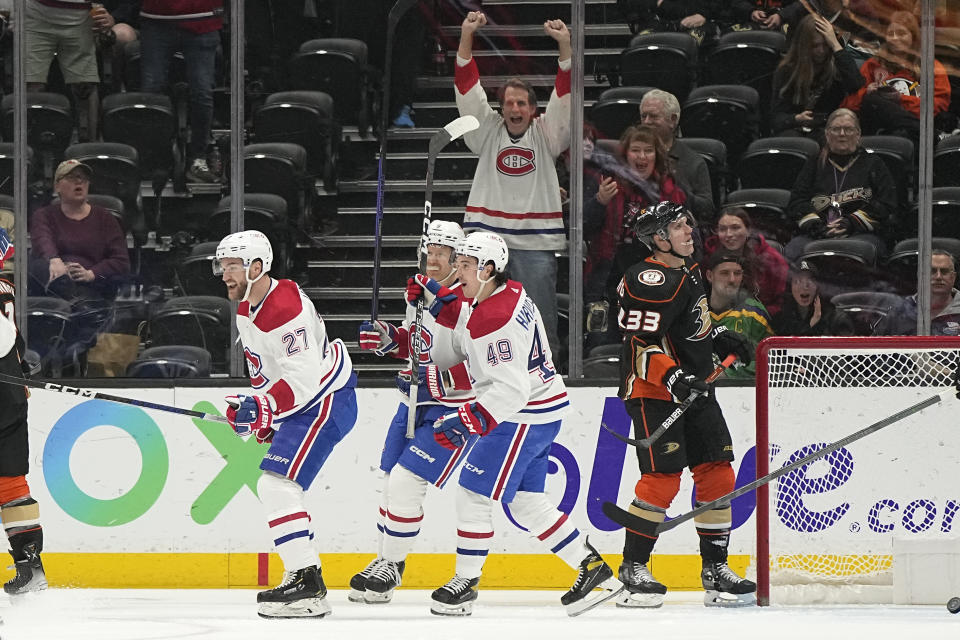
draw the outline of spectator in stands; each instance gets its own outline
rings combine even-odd
[[[98,134],[99,96],[98,92],[99,76],[94,38],[94,24],[90,13],[91,3],[83,0],[70,2],[58,0],[25,0],[23,4],[25,20],[24,27],[27,41],[26,80],[28,91],[45,91],[47,83],[50,64],[56,58],[65,82],[70,90],[77,116],[77,131],[79,141],[97,140]]]
[[[529,84],[518,78],[509,79],[499,93],[502,115],[490,108],[472,52],[474,33],[487,22],[483,12],[470,11],[463,21],[455,71],[455,96],[460,115],[476,115],[481,128],[464,136],[466,144],[479,158],[468,201],[463,226],[465,230],[490,230],[503,237],[509,248],[508,270],[513,278],[521,282],[541,313],[546,334],[556,358],[558,353],[556,282],[557,278],[556,251],[566,248],[559,185],[555,164],[556,159],[570,144],[570,79],[571,55],[570,32],[562,20],[549,20],[543,24],[544,32],[558,43],[559,67],[554,88],[544,114],[537,117],[536,93]]]
[[[89,166],[70,158],[59,165],[54,175],[54,189],[60,201],[39,209],[33,214],[30,225],[31,245],[31,279],[49,291],[68,299],[83,297],[102,298],[109,294],[118,277],[129,273],[130,265],[125,234],[115,217],[102,207],[90,204],[87,198],[92,171]]]
[[[112,82],[114,91],[123,90],[126,64],[126,51],[128,46],[139,39],[139,24],[140,0],[109,0],[104,3],[105,11],[97,12],[93,14],[94,27],[100,35],[100,42],[108,46],[103,53],[110,56],[112,65]]]
[[[931,335],[960,336],[960,291],[955,287],[957,275],[956,269],[957,265],[955,256],[944,250],[933,249],[931,256],[930,312],[931,322]],[[916,327],[918,312],[918,293],[904,298],[900,306],[892,310],[878,325],[875,331],[876,335],[916,335]]]
[[[807,15],[799,23],[792,37],[790,47],[774,74],[771,110],[771,127],[775,136],[804,136],[814,138],[820,145],[824,143],[824,127],[827,115],[839,107],[844,98],[860,89],[865,84],[851,53],[840,44],[833,27],[826,19],[818,15]]]
[[[722,325],[746,338],[755,349],[761,340],[774,334],[768,312],[762,303],[751,295],[744,286],[745,268],[752,268],[751,262],[740,254],[718,251],[711,256],[707,263],[706,278],[710,286],[709,305],[712,323]],[[753,378],[755,374],[755,362],[751,362],[748,366],[737,369],[728,369],[727,378]]]
[[[589,304],[602,301],[607,309],[617,299],[616,288],[625,270],[648,254],[646,246],[638,241],[633,233],[633,221],[647,207],[663,201],[685,204],[686,196],[673,179],[667,154],[657,130],[651,126],[628,127],[621,137],[616,166],[604,165],[602,169],[604,176],[594,198],[586,203],[584,209],[584,236],[589,242],[584,269],[584,301]],[[590,335],[588,346],[620,341],[615,321],[610,321],[606,335]]]
[[[772,328],[776,335],[791,336],[853,335],[853,327],[842,321],[845,317],[837,313],[831,302],[821,295],[817,278],[818,274],[816,268],[806,261],[801,261],[795,267],[791,267],[788,288],[783,297],[780,310],[774,313],[772,319]]]
[[[809,240],[821,238],[855,238],[875,245],[878,255],[884,254],[884,245],[879,235],[892,223],[896,205],[894,180],[882,159],[865,151],[860,145],[860,128],[856,114],[847,109],[838,109],[829,116],[826,123],[826,142],[819,156],[809,159],[802,169],[793,186],[788,211],[798,223],[799,233],[786,245],[785,254],[788,262],[797,262]]]
[[[645,93],[640,106],[640,122],[657,130],[668,153],[677,184],[687,196],[687,206],[698,218],[701,222],[711,220],[715,212],[710,176],[705,160],[676,136],[681,110],[679,102],[673,94],[657,89]]]
[[[711,19],[710,10],[713,4],[708,0],[621,0],[620,4],[624,7],[628,23],[633,33],[642,33],[666,31],[687,33],[696,40],[701,49],[715,44],[719,33],[719,28]]]
[[[763,30],[783,31],[784,24],[780,16],[780,11],[783,6],[792,2],[791,0],[734,0],[728,2],[714,3],[713,8],[713,17],[720,27],[722,33],[734,31]]]
[[[751,218],[745,209],[738,207],[723,210],[716,225],[716,234],[707,238],[704,245],[704,255],[706,260],[717,251],[742,255],[755,265],[754,274],[747,274],[746,286],[764,305],[771,315],[779,311],[788,273],[788,265],[781,253],[767,242],[763,235],[753,231]]]
[[[899,11],[892,14],[885,33],[885,41],[877,55],[867,60],[859,70],[865,81],[865,86],[844,100],[842,106],[859,112],[866,132],[902,136],[913,140],[915,145],[919,140],[920,86],[920,30],[916,17],[909,12]],[[951,89],[948,76],[943,66],[935,59],[934,64],[933,112],[935,116],[947,111],[950,105]]]
[[[167,88],[169,72],[175,52],[182,51],[186,64],[188,85],[190,90],[189,115],[191,133],[188,149],[188,179],[195,182],[217,182],[219,178],[208,165],[207,151],[210,140],[214,109],[213,92],[215,85],[215,69],[216,55],[220,42],[220,31],[223,26],[223,0],[141,0],[141,62],[142,90],[148,92],[163,92]]]

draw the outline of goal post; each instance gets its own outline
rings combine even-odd
[[[960,517],[955,531],[953,523],[960,504],[960,435],[957,430],[960,402],[950,398],[828,454],[757,489],[756,530],[756,565],[758,603],[889,603],[893,601],[894,540],[944,539],[960,535]],[[953,385],[955,372],[960,363],[960,337],[777,337],[764,340],[758,347],[756,375],[756,437],[757,477],[762,477]]]

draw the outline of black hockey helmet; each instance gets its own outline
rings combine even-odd
[[[669,235],[667,229],[669,224],[686,216],[690,225],[695,227],[695,221],[691,213],[682,205],[667,201],[663,201],[645,208],[637,217],[634,222],[634,232],[638,239],[650,245],[652,244],[652,236],[657,235],[664,240],[668,240]]]

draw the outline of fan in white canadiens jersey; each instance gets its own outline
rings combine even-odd
[[[457,247],[457,264],[464,295],[474,300],[465,331],[457,334],[460,341],[457,347],[471,364],[475,399],[447,412],[434,423],[434,439],[449,450],[460,451],[472,445],[457,484],[457,548],[455,577],[433,592],[431,611],[439,615],[470,615],[493,534],[492,512],[495,501],[509,506],[512,517],[545,547],[579,572],[575,584],[560,598],[569,615],[577,615],[622,592],[623,585],[613,577],[612,570],[568,517],[548,502],[544,493],[549,451],[569,405],[563,379],[556,373],[538,309],[518,281],[509,280],[504,272],[508,259],[507,246],[499,235],[480,231],[467,236]]]
[[[230,299],[239,301],[236,321],[246,360],[251,390],[227,398],[227,418],[239,436],[251,435],[270,448],[265,449],[257,489],[270,534],[286,571],[279,587],[258,593],[258,614],[264,618],[322,617],[331,612],[313,539],[313,525],[303,497],[334,447],[353,427],[358,413],[355,394],[356,379],[346,347],[340,340],[328,340],[323,321],[311,302],[297,284],[289,280],[275,280],[269,276],[273,253],[269,240],[259,231],[243,231],[226,236],[217,247],[214,272],[222,277]]]
[[[388,428],[381,456],[380,469],[385,473],[383,501],[378,510],[378,556],[351,579],[349,600],[356,602],[379,603],[389,602],[404,573],[406,557],[414,544],[423,519],[423,503],[429,484],[442,488],[464,460],[471,444],[454,451],[443,448],[433,438],[433,422],[454,407],[474,399],[469,377],[454,334],[464,332],[469,302],[463,295],[454,266],[454,248],[463,238],[461,227],[452,221],[434,220],[429,224],[426,236],[426,259],[423,277],[409,280],[405,320],[399,327],[382,320],[366,321],[360,325],[359,341],[361,349],[403,360],[409,359],[415,337],[410,335],[418,298],[425,295],[425,307],[435,313],[423,313],[419,330],[420,351],[414,437],[408,440],[405,436],[411,375],[409,368],[397,378],[400,399],[395,415]]]

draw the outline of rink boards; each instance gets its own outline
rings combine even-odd
[[[89,587],[252,587],[278,581],[282,568],[271,548],[261,506],[254,493],[264,446],[237,438],[228,426],[125,405],[35,390],[30,407],[32,493],[40,503],[49,578],[53,584]],[[376,518],[382,480],[378,467],[384,431],[400,401],[395,389],[358,389],[359,419],[352,433],[336,449],[307,495],[327,583],[332,588],[341,587],[374,556],[377,548]],[[622,547],[622,531],[601,514],[603,501],[629,502],[639,475],[634,450],[601,429],[601,424],[626,435],[630,423],[613,388],[570,388],[572,410],[552,450],[548,493],[614,564]],[[485,587],[520,588],[568,587],[575,574],[512,524],[503,509],[497,509],[496,533],[484,574]],[[425,507],[425,519],[404,579],[405,586],[427,588],[442,584],[452,574],[455,531],[452,484],[444,492],[430,491]],[[698,541],[691,522],[660,538],[652,567],[658,577],[672,588],[699,588]],[[755,479],[754,388],[721,388],[718,395],[733,436],[739,486]],[[216,413],[234,388],[111,389],[109,393]],[[732,566],[744,570],[755,545],[753,493],[733,502]],[[687,476],[669,514],[685,513],[691,506],[692,483]],[[936,501],[953,496],[929,496]]]

